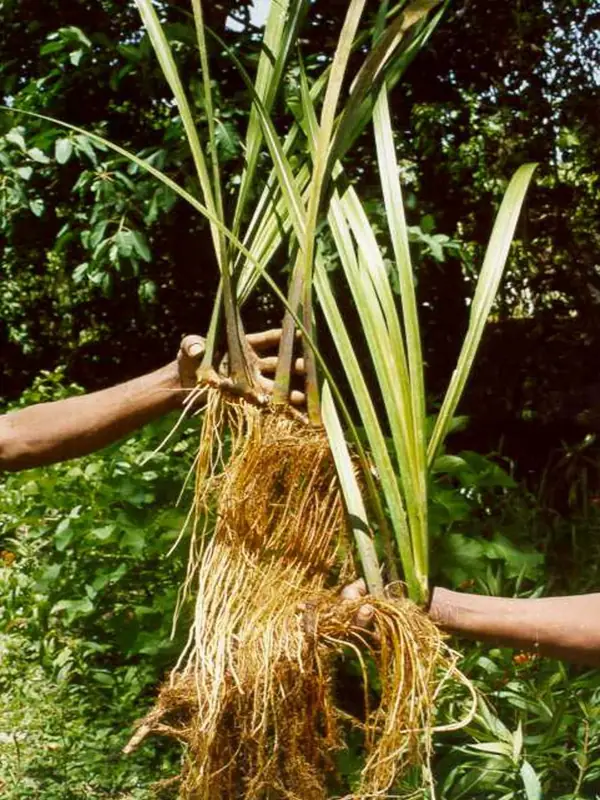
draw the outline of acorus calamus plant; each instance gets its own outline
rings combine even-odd
[[[200,401],[204,404],[202,431],[194,465],[195,497],[183,535],[190,535],[189,566],[180,601],[194,612],[185,649],[129,746],[131,750],[151,731],[176,737],[187,745],[180,792],[185,798],[327,798],[335,788],[335,756],[351,735],[361,737],[365,760],[351,797],[382,797],[396,789],[406,768],[422,767],[425,781],[433,731],[441,729],[437,712],[448,688],[466,682],[457,668],[458,658],[428,616],[428,478],[456,410],[498,288],[533,165],[521,166],[511,181],[500,207],[471,304],[468,331],[432,434],[428,436],[419,318],[388,96],[439,21],[445,7],[435,0],[382,4],[373,24],[361,30],[366,0],[351,0],[331,63],[310,81],[297,50],[301,26],[311,4],[297,0],[271,2],[255,77],[249,76],[233,51],[205,27],[201,0],[190,0],[199,54],[205,123],[198,124],[153,0],[134,0],[172,94],[195,165],[195,190],[187,190],[138,156],[89,132],[89,138],[128,158],[163,182],[208,220],[221,277],[196,388],[187,399],[186,414]],[[251,101],[243,172],[231,215],[227,214],[216,136],[208,41],[231,57],[246,84]],[[242,305],[263,279],[280,298],[285,311],[273,396],[266,396],[242,326]],[[376,231],[344,167],[344,157],[367,126],[372,126],[388,231]],[[360,715],[344,711],[336,693],[337,664],[350,653],[362,671],[364,694]],[[352,408],[318,348],[314,315],[317,303],[339,355],[345,381],[352,393]],[[340,313],[335,293],[349,289],[377,383],[369,385],[356,347],[357,335]],[[282,83],[293,59],[299,87],[293,123],[278,132],[274,120]],[[303,346],[306,415],[292,409],[290,398],[298,332]],[[268,271],[282,245],[292,256],[288,294],[283,294]],[[340,588],[358,573],[363,573],[370,595],[364,600],[340,601]],[[332,240],[340,267],[331,273],[320,237]],[[356,613],[364,601],[372,608],[371,627],[359,627]],[[217,350],[224,338],[228,356],[227,373],[219,368]],[[394,256],[391,271],[383,256],[384,247]],[[265,174],[265,153],[272,164]],[[391,280],[400,286],[398,301]]]

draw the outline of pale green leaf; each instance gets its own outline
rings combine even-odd
[[[223,48],[236,66],[253,100],[253,107],[256,111],[262,127],[263,135],[272,159],[282,195],[286,201],[288,212],[291,218],[298,241],[303,246],[305,239],[305,205],[299,192],[292,169],[273,123],[242,64],[235,54],[222,39],[212,32],[212,36]]]
[[[53,536],[55,549],[62,553],[70,544],[75,534],[75,529],[71,528],[71,520],[68,516],[60,521]]]
[[[134,0],[164,75],[172,91],[184,128],[196,169],[203,197],[204,202],[208,210],[222,222],[222,217],[215,202],[212,185],[204,153],[194,121],[192,112],[173,57],[171,49],[153,4],[151,0]],[[221,248],[221,238],[219,228],[211,223],[211,229],[215,250],[222,269],[225,256]]]
[[[392,463],[378,414],[375,408],[372,397],[363,375],[338,305],[332,292],[328,276],[321,259],[316,259],[315,286],[318,298],[346,374],[354,400],[359,410],[362,425],[368,439],[369,449],[374,461],[377,477],[390,510],[392,523],[405,569],[405,579],[412,597],[420,592],[415,575],[411,555],[410,537],[396,470]]]
[[[41,164],[46,164],[50,163],[50,159],[48,157],[41,149],[37,147],[33,147],[27,151],[27,155],[33,160]]]
[[[14,128],[5,135],[5,139],[9,142],[16,145],[24,152],[26,151],[26,147],[25,140],[21,132],[16,128]]]
[[[254,87],[255,95],[261,103],[266,114],[270,114],[274,102],[281,85],[285,66],[290,52],[297,40],[298,27],[305,4],[303,0],[281,0],[271,3],[264,33]],[[245,145],[245,162],[234,216],[233,231],[237,236],[250,194],[256,170],[260,148],[263,138],[263,126],[260,119],[260,114],[253,104],[249,119]]]
[[[399,392],[407,392],[404,404],[404,414],[408,416],[410,426],[407,443],[408,457],[400,467],[411,479],[412,486],[406,488],[413,501],[407,505],[409,512],[413,552],[418,574],[428,576],[428,553],[425,400],[423,360],[415,288],[401,188],[399,180],[399,169],[396,157],[386,88],[379,93],[374,111],[374,126],[378,164],[388,224],[399,278],[403,328],[405,333],[405,349],[409,375],[408,387],[399,386]],[[389,329],[396,332],[396,340],[402,338],[395,324],[396,316],[389,279],[381,277],[380,285],[385,285],[384,301],[388,309],[387,322]]]
[[[511,749],[509,745],[503,742],[491,742],[489,743],[478,743],[469,745],[470,749],[504,757],[511,758]]]
[[[29,204],[30,209],[35,216],[40,217],[43,215],[45,207],[44,201],[40,197],[30,201]]]
[[[112,536],[116,528],[116,524],[110,524],[97,528],[93,529],[90,533],[91,536],[96,539],[103,542],[108,541]]]
[[[542,788],[540,780],[534,769],[529,762],[525,760],[521,766],[520,773],[524,788],[527,800],[542,800]]]
[[[58,164],[64,164],[68,162],[73,151],[73,144],[70,138],[61,138],[56,140],[55,145],[55,158]]]
[[[514,762],[517,763],[520,759],[522,753],[523,745],[523,734],[522,723],[519,719],[518,725],[513,737],[513,746],[512,757]]]
[[[365,573],[365,579],[370,593],[376,596],[383,594],[383,584],[365,507],[350,454],[344,436],[342,427],[333,400],[329,385],[326,381],[322,390],[322,418],[328,438],[346,507],[346,511]]]
[[[428,448],[428,463],[432,464],[446,435],[468,379],[487,319],[491,310],[506,263],[507,257],[527,190],[535,169],[536,164],[527,164],[520,167],[514,175],[506,191],[494,225],[472,303],[468,328],[461,351],[432,434]]]

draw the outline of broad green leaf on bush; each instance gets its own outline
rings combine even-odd
[[[28,156],[33,160],[41,164],[49,164],[50,160],[46,154],[38,147],[33,147],[27,151]]]
[[[17,128],[12,128],[9,132],[5,134],[5,139],[13,144],[17,145],[22,151],[26,152],[26,143],[21,131]]]
[[[70,600],[66,599],[58,601],[52,608],[52,613],[57,613],[62,611],[66,612],[68,621],[71,622],[76,618],[80,616],[85,616],[91,614],[94,610],[94,603],[87,597],[82,599]]]
[[[116,525],[113,523],[91,530],[89,535],[98,540],[102,542],[109,540],[113,535],[116,529]]]
[[[471,514],[471,506],[467,499],[455,489],[437,487],[431,491],[431,500],[433,508],[433,513],[437,512],[443,519],[445,525],[450,525],[454,522],[461,521],[468,519]]]
[[[454,455],[444,455],[437,457],[432,466],[432,473],[440,473],[457,474],[464,470],[468,469],[467,463],[462,457]]]
[[[28,181],[31,177],[33,173],[33,169],[28,166],[22,167],[17,168],[17,172],[22,179]]]
[[[135,528],[131,528],[125,532],[121,538],[120,543],[120,547],[126,550],[130,550],[137,554],[141,553],[146,545],[146,536],[144,531]]]
[[[539,568],[544,564],[544,555],[539,552],[535,552],[523,545],[517,546],[502,534],[495,532],[490,542],[486,545],[485,552],[486,557],[491,560],[498,559],[504,563],[507,577],[515,578],[521,575],[528,578],[536,578],[539,573]]]
[[[541,800],[542,796],[542,787],[539,779],[535,771],[529,762],[526,759],[521,766],[520,772],[527,800]]]
[[[450,532],[436,536],[435,553],[435,567],[455,587],[459,587],[466,582],[473,583],[479,580],[486,581],[488,567],[493,563],[501,564],[506,578],[510,579],[523,578],[534,580],[540,578],[540,570],[544,562],[544,555],[535,551],[523,541],[518,547],[502,534],[496,531],[489,540],[479,535]],[[450,523],[451,519],[446,519],[444,525]],[[435,507],[431,515],[435,517]]]
[[[133,247],[138,255],[146,262],[150,262],[152,259],[152,255],[145,236],[142,232],[132,230],[130,233]]]
[[[60,164],[64,164],[68,162],[73,152],[73,144],[70,138],[61,138],[56,140],[55,145],[55,159]]]
[[[40,198],[37,198],[29,202],[29,206],[32,212],[36,217],[40,217],[43,215],[45,207],[44,201]]]
[[[62,565],[58,563],[54,563],[45,567],[37,579],[35,587],[36,591],[42,593],[47,594],[60,575],[62,569]]]

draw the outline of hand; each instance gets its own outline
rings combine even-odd
[[[367,594],[367,588],[364,579],[360,578],[342,589],[340,596],[342,601],[353,602],[359,600]],[[355,622],[358,627],[364,628],[368,628],[372,620],[374,613],[374,609],[372,605],[368,603],[363,603],[358,609],[355,616]]]
[[[272,394],[274,383],[272,379],[265,377],[265,375],[274,375],[277,365],[277,355],[261,355],[265,352],[277,350],[281,337],[281,329],[271,329],[265,331],[247,335],[246,340],[259,375],[259,383],[262,389],[268,394]],[[193,388],[196,384],[196,372],[200,364],[205,351],[205,339],[197,335],[190,335],[183,337],[177,359],[180,380],[182,388]],[[304,404],[305,398],[303,393],[293,389],[289,398],[292,405],[300,406]],[[300,375],[304,372],[303,359],[296,359],[293,370]],[[219,367],[219,372],[223,375],[228,375],[227,357],[225,357]]]
[[[375,611],[374,607],[368,603],[359,603],[361,599],[367,592],[365,581],[361,578],[346,586],[341,590],[338,601],[339,605],[351,604],[356,607],[352,619],[353,623],[357,628],[366,629],[370,627]],[[314,636],[316,632],[318,623],[318,617],[319,599],[306,599],[296,605],[296,611],[301,614],[301,623],[306,633]]]
[[[186,389],[190,389],[195,387],[197,382],[196,377],[196,372],[199,367],[205,351],[205,339],[197,335],[187,335],[182,339],[177,357],[177,363],[181,388]]]

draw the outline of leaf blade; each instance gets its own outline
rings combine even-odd
[[[514,174],[503,198],[491,235],[473,299],[467,333],[429,443],[427,456],[429,466],[433,463],[443,440],[450,427],[453,416],[468,379],[476,351],[482,338],[484,328],[506,265],[507,258],[526,193],[537,165],[532,163],[522,165]]]

